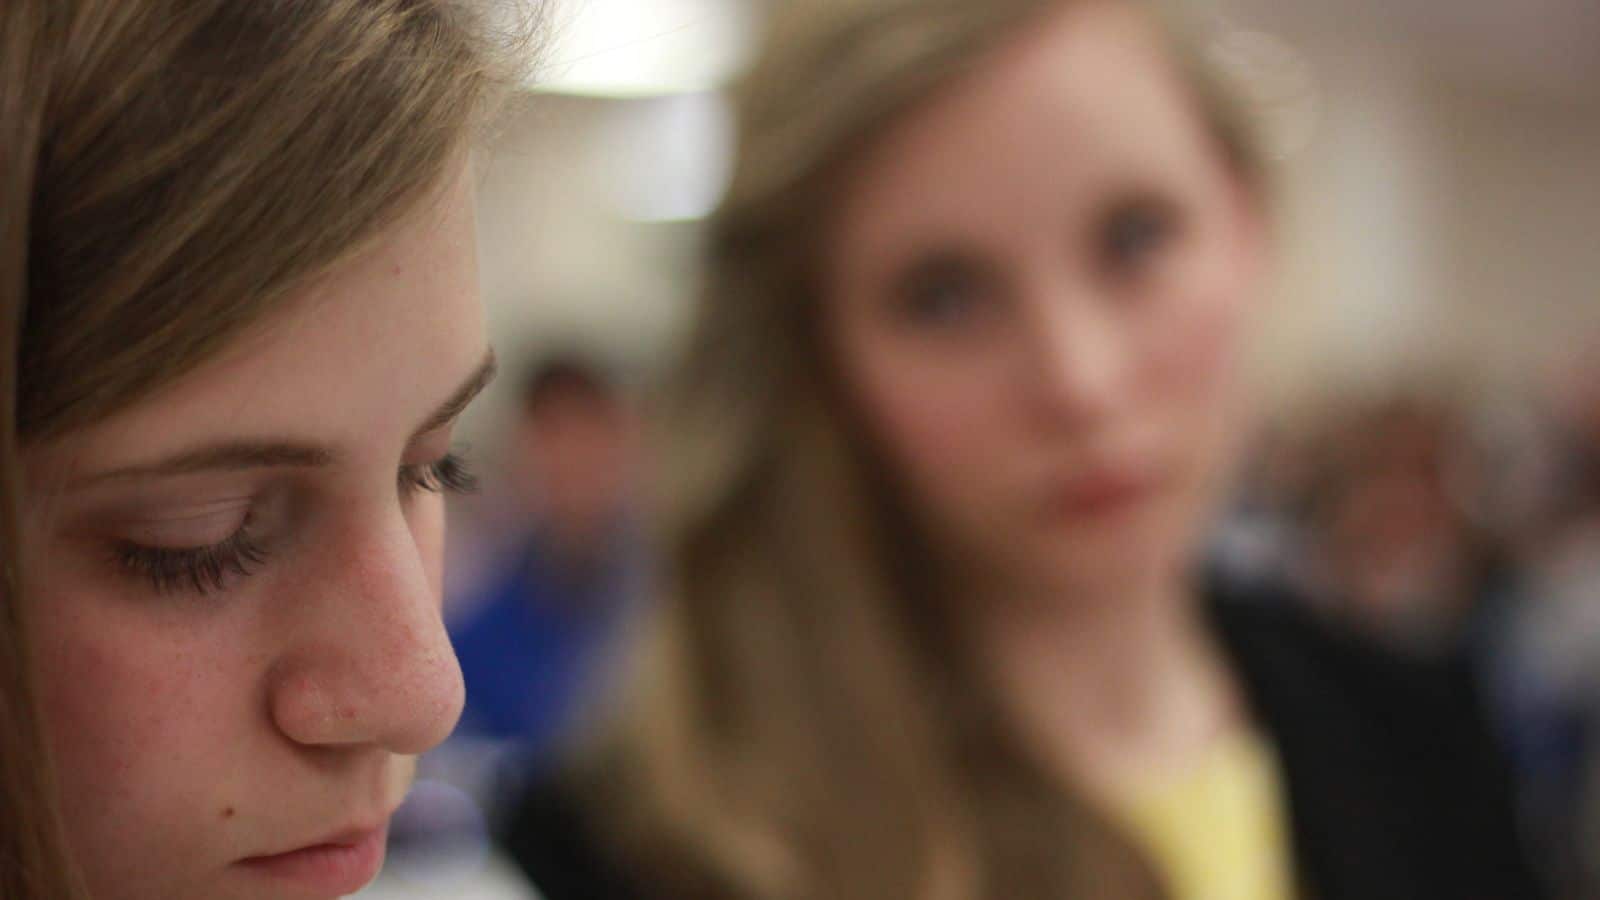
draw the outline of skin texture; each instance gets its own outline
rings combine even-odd
[[[1185,563],[1220,484],[1240,420],[1239,343],[1261,277],[1262,234],[1249,193],[1227,164],[1153,24],[1129,4],[1069,4],[899,121],[854,164],[846,181],[825,261],[825,333],[858,413],[939,549],[989,592],[1044,601],[1162,592]]]
[[[27,455],[27,597],[48,737],[57,762],[70,840],[96,898],[294,898],[332,896],[237,863],[326,841],[343,830],[382,828],[409,785],[414,757],[444,739],[460,714],[463,684],[439,614],[443,508],[439,493],[409,485],[449,451],[451,424],[416,431],[479,372],[488,351],[477,284],[470,176],[463,164],[437,196],[225,352],[146,401]],[[242,527],[261,554],[244,575],[225,566],[221,579],[156,579],[126,558],[125,545],[183,548],[223,543]],[[202,447],[237,440],[292,444],[313,458],[171,476],[114,475]]]

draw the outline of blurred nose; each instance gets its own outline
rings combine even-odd
[[[308,611],[297,645],[272,672],[270,710],[280,731],[299,744],[315,746],[377,746],[398,754],[419,754],[443,741],[455,726],[465,701],[462,675],[445,630],[436,585],[405,515],[397,508],[386,515],[345,527],[342,539],[319,550],[311,586],[300,601]]]
[[[1021,373],[1038,414],[1052,424],[1072,426],[1092,425],[1114,413],[1123,400],[1128,364],[1127,338],[1117,313],[1087,290],[1048,284],[1032,288],[1025,300],[1026,356]]]

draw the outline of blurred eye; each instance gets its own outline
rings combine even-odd
[[[1137,274],[1152,265],[1155,258],[1177,236],[1180,224],[1178,214],[1170,205],[1156,200],[1142,199],[1123,203],[1112,209],[1105,219],[1099,239],[1101,255],[1106,269],[1115,274]]]
[[[902,280],[898,292],[897,314],[908,324],[919,327],[947,328],[968,323],[981,313],[990,298],[989,280],[981,267],[969,261],[953,257],[943,257],[928,260],[913,267]]]

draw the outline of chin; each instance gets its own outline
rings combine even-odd
[[[1068,535],[1056,535],[1037,543],[1026,564],[1036,572],[1044,582],[1101,594],[1133,588],[1154,578],[1181,578],[1194,552],[1193,530],[1158,520],[1128,524],[1125,528],[1095,530]]]

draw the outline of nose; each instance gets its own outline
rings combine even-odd
[[[273,669],[269,683],[271,715],[282,734],[303,745],[328,747],[374,745],[398,754],[417,755],[445,740],[460,717],[465,696],[461,672],[444,627],[436,578],[430,577],[429,541],[418,541],[404,512],[397,510],[343,526],[341,538],[317,549],[318,563],[308,567],[308,590],[295,602],[304,611],[294,648]]]
[[[1076,426],[1097,423],[1117,411],[1124,399],[1129,363],[1128,335],[1118,311],[1089,292],[1058,286],[1040,286],[1025,299],[1026,357],[1021,373],[1039,416],[1052,423]]]

